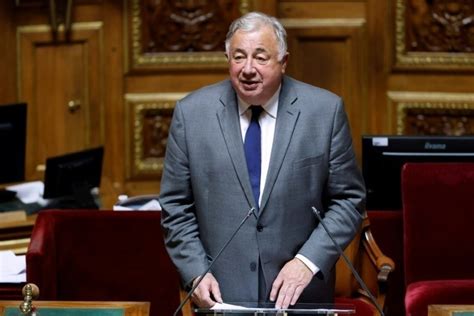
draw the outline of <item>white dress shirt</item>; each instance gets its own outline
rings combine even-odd
[[[268,171],[274,136],[278,107],[280,86],[274,95],[272,96],[268,102],[262,105],[263,110],[259,118],[259,123],[261,131],[261,167],[260,190],[259,205],[260,205]],[[245,135],[249,126],[252,114],[250,107],[252,105],[247,103],[238,97],[239,114],[242,139],[245,140]],[[294,256],[300,260],[315,274],[319,271],[319,268],[307,258],[300,254]]]

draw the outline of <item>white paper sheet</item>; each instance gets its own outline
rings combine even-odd
[[[242,306],[230,304],[224,303],[217,303],[210,309],[213,310],[247,310],[250,309]]]
[[[6,187],[9,190],[17,192],[17,198],[21,200],[23,203],[28,204],[38,202],[41,198],[43,194],[44,190],[44,183],[41,181],[32,181]]]
[[[0,283],[4,282],[7,283],[15,283],[26,282],[26,258],[24,255],[16,256],[13,251],[0,251]]]

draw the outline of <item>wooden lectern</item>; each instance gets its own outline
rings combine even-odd
[[[103,302],[81,301],[34,301],[38,316],[149,316],[149,302]],[[23,315],[19,308],[23,301],[0,301],[0,316],[21,316]]]

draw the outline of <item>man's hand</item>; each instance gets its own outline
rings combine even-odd
[[[274,302],[276,298],[275,308],[281,308],[285,309],[289,307],[289,305],[294,305],[303,291],[312,279],[313,273],[303,262],[296,258],[295,258],[285,264],[279,273],[272,285],[272,289],[270,295],[270,300]]]
[[[222,303],[222,300],[218,282],[211,273],[207,273],[192,295],[192,300],[198,307],[205,308],[209,308],[215,305],[217,302]],[[193,282],[193,286],[198,282],[200,277],[197,277]]]

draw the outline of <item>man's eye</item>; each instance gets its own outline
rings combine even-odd
[[[236,61],[241,61],[245,58],[244,57],[243,55],[237,55],[232,58]]]
[[[259,64],[263,64],[267,63],[268,59],[266,56],[258,56],[255,58],[256,60]]]

